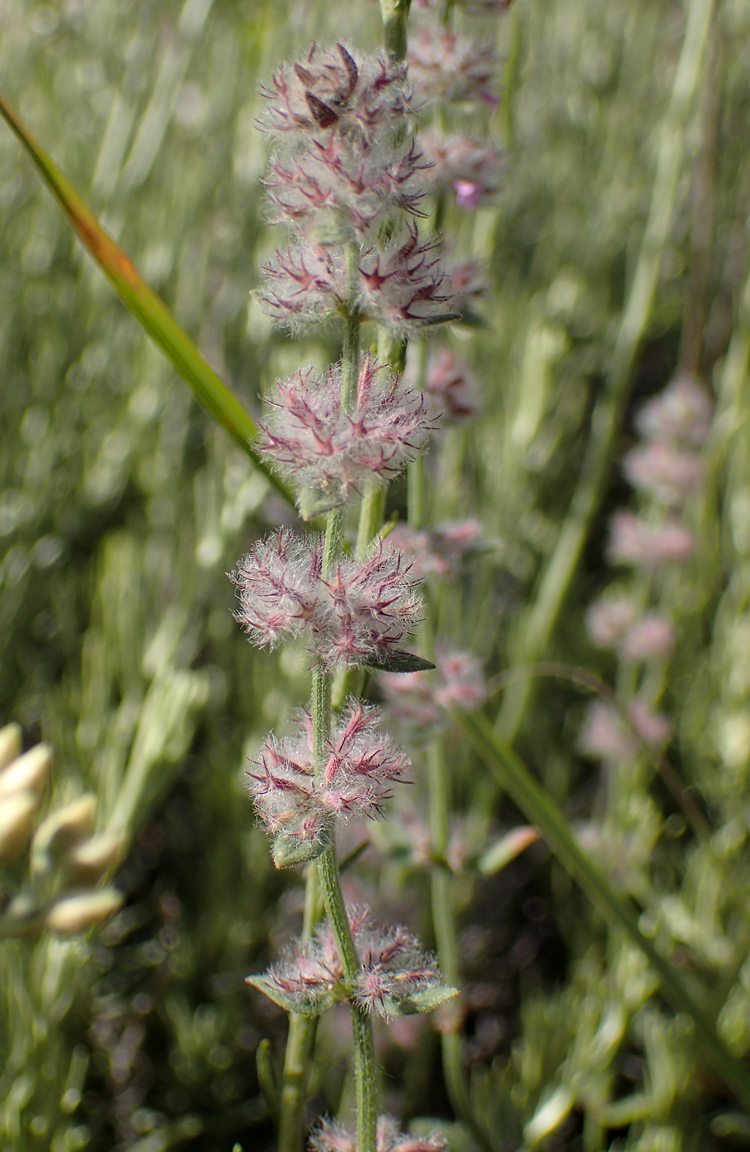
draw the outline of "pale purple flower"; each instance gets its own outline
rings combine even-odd
[[[435,958],[423,951],[417,939],[402,926],[379,927],[371,922],[368,910],[349,906],[347,912],[359,964],[358,973],[352,985],[346,984],[332,929],[328,923],[321,925],[307,947],[296,942],[285,956],[262,977],[252,977],[248,979],[278,1002],[290,1007],[296,1002],[300,1010],[310,1010],[316,1003],[327,1004],[349,997],[362,1008],[385,1019],[429,1010],[455,995],[455,990],[443,986]]]
[[[399,651],[421,622],[422,603],[417,591],[418,580],[413,576],[411,565],[391,543],[379,541],[364,563],[359,557],[343,558],[338,565],[335,577],[326,584],[328,599],[325,615],[321,618],[314,637],[315,650],[323,664],[331,667],[340,662],[355,666],[371,663],[388,663],[388,658]]]
[[[377,1152],[443,1152],[448,1147],[445,1138],[437,1133],[427,1137],[415,1137],[400,1132],[394,1119],[386,1115],[378,1118],[377,1137]],[[356,1133],[337,1122],[325,1119],[312,1132],[308,1145],[310,1152],[357,1152],[357,1140]]]
[[[652,525],[626,511],[620,511],[613,516],[611,523],[611,532],[608,554],[611,562],[626,564],[652,572],[668,564],[683,563],[694,553],[696,541],[693,534],[676,516],[668,515],[661,523]]]
[[[275,154],[271,158],[269,171],[264,180],[272,207],[270,218],[271,223],[287,222],[328,241],[350,237],[374,240],[373,233],[387,216],[400,211],[423,216],[420,206],[426,187],[423,171],[428,166],[413,137],[407,136],[399,143],[389,139],[385,145],[378,140],[353,143],[331,131],[325,140],[314,139],[303,148],[294,151],[289,156]]]
[[[676,632],[673,624],[655,612],[646,614],[642,619],[634,623],[624,636],[620,646],[621,655],[626,659],[647,661],[654,659],[667,659],[672,653],[676,640]]]
[[[635,606],[631,597],[624,595],[604,597],[590,606],[586,614],[586,626],[592,642],[598,647],[607,648],[616,646],[632,624],[635,618]]]
[[[670,734],[670,726],[667,718],[655,712],[646,701],[637,699],[628,708],[629,725],[614,705],[603,701],[594,701],[587,710],[586,717],[578,742],[581,753],[612,763],[631,763],[637,760],[642,742],[656,750],[665,744]]]
[[[421,243],[415,226],[408,224],[382,248],[376,245],[362,251],[357,266],[355,283],[351,293],[348,289],[343,246],[311,244],[303,238],[283,252],[278,250],[263,268],[269,285],[258,293],[265,310],[277,323],[295,330],[305,330],[326,320],[345,317],[352,307],[359,320],[369,319],[403,332],[410,332],[454,317],[453,283],[441,264],[437,241]]]
[[[282,64],[272,78],[270,87],[261,91],[269,102],[260,120],[260,125],[274,133],[315,133],[332,129],[344,136],[354,134],[357,138],[370,139],[374,133],[399,127],[408,103],[404,86],[405,67],[390,61],[384,52],[357,58],[342,45],[323,47],[313,43],[305,59],[291,64]]]
[[[445,421],[458,422],[474,418],[479,414],[480,408],[475,381],[468,365],[450,349],[444,348],[430,353],[424,383],[424,389],[430,415],[443,417]],[[407,353],[406,379],[411,383],[415,378],[414,359]]]
[[[295,243],[284,250],[277,250],[262,268],[268,285],[257,293],[264,309],[275,322],[296,331],[303,331],[328,319],[346,316],[347,291],[344,252],[341,246],[325,246],[308,242],[302,237]]]
[[[624,472],[632,487],[647,493],[666,506],[680,508],[690,495],[701,490],[705,482],[706,469],[703,460],[694,452],[676,447],[670,443],[653,440],[629,452],[624,461]]]
[[[454,287],[441,262],[438,241],[421,242],[415,225],[409,224],[383,248],[373,247],[362,253],[359,263],[359,309],[364,316],[402,332],[413,331],[454,317]]]
[[[399,724],[408,730],[411,737],[422,743],[432,739],[450,722],[450,712],[455,710],[470,711],[477,709],[485,702],[488,693],[480,661],[469,653],[438,646],[435,656],[435,670],[400,675],[388,673],[380,675],[379,682],[388,706],[388,713]]]
[[[307,710],[298,717],[295,735],[279,739],[271,733],[254,763],[256,770],[248,772],[249,787],[259,817],[279,848],[273,855],[282,866],[290,856],[294,862],[311,859],[325,847],[334,820],[338,817],[376,818],[381,815],[385,804],[392,794],[390,785],[401,780],[409,766],[408,760],[380,730],[381,714],[358,701],[349,700],[346,714],[338,719],[326,747],[325,760],[316,779],[312,720]]]
[[[402,554],[389,543],[378,542],[367,557],[342,557],[331,580],[322,579],[323,537],[317,534],[301,537],[283,530],[260,542],[241,561],[231,578],[238,588],[240,606],[236,616],[254,644],[273,648],[284,639],[304,636],[309,649],[323,666],[331,668],[341,661],[350,666],[386,663],[398,653],[420,623],[422,606],[411,567]]]
[[[482,527],[476,517],[461,521],[449,521],[430,530],[416,530],[405,524],[398,523],[387,538],[411,558],[415,574],[422,578],[429,576],[448,578],[457,574],[464,559],[482,546]]]
[[[427,172],[431,181],[437,188],[452,189],[456,195],[459,205],[473,210],[492,200],[501,189],[506,167],[504,152],[494,146],[474,140],[464,135],[441,136],[433,132],[423,132],[420,137],[424,152],[434,166]]]
[[[272,400],[272,414],[263,428],[265,439],[258,448],[269,455],[282,473],[293,478],[300,492],[299,503],[303,516],[310,518],[349,501],[354,494],[361,496],[368,481],[388,482],[415,458],[435,423],[427,415],[423,397],[368,354],[361,360],[354,403],[349,411],[342,408],[342,364],[331,366],[325,374],[311,368],[299,371],[286,382],[280,382]]]
[[[267,539],[257,542],[252,551],[240,561],[235,572],[230,577],[237,587],[240,605],[235,617],[246,631],[251,642],[260,647],[276,648],[282,640],[295,638],[309,631],[320,612],[325,590],[322,581],[322,542],[319,536],[303,537],[283,529]]]
[[[413,83],[417,97],[430,105],[447,101],[478,101],[493,107],[498,104],[497,85],[498,61],[494,46],[457,33],[448,28],[430,25],[417,30],[409,40],[409,79]]]
[[[683,375],[676,378],[658,395],[642,407],[636,419],[636,426],[643,435],[650,439],[700,447],[705,441],[709,433],[712,413],[712,404],[704,389],[690,376]]]

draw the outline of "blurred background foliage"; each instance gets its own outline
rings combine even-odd
[[[101,829],[128,831],[133,845],[116,880],[128,903],[100,934],[84,939],[2,943],[0,1129],[8,1148],[69,1150],[271,1147],[273,1125],[255,1073],[258,1042],[268,1036],[278,1059],[286,1030],[282,1015],[243,986],[298,926],[300,878],[276,874],[242,788],[245,756],[308,693],[304,659],[253,653],[234,624],[228,572],[252,540],[288,514],[224,433],[213,426],[94,269],[9,131],[0,132],[0,719],[21,722],[27,743],[43,738],[56,748],[53,803],[96,792]],[[505,19],[478,21],[504,57],[504,98],[489,127],[509,154],[500,206],[445,219],[453,247],[487,259],[493,295],[482,305],[487,327],[451,336],[475,368],[485,416],[467,431],[450,430],[432,456],[434,515],[478,514],[493,545],[442,603],[442,620],[496,672],[524,661],[524,619],[565,517],[638,258],[685,20],[679,0],[517,0]],[[647,771],[633,777],[612,842],[631,853],[617,881],[639,898],[652,936],[709,995],[728,1044],[739,1057],[750,1047],[747,770],[750,759],[750,453],[747,362],[750,320],[748,277],[750,12],[744,0],[721,0],[684,139],[675,209],[605,497],[546,657],[614,674],[584,635],[584,609],[612,577],[605,558],[606,512],[629,499],[617,462],[633,439],[632,410],[686,364],[718,393],[708,493],[690,513],[701,530],[699,553],[663,595],[678,607],[680,640],[663,698],[676,734],[669,753],[707,815],[711,834],[696,838]],[[365,50],[380,43],[378,7],[262,0],[0,1],[0,71],[3,93],[251,412],[273,378],[336,349],[275,335],[248,296],[271,237],[260,212],[265,143],[255,126],[258,81],[314,40],[345,39]],[[624,1149],[655,1152],[747,1146],[750,1122],[696,1054],[688,1024],[665,1008],[641,959],[536,845],[496,876],[466,873],[459,883],[472,1104],[497,1148]],[[574,820],[596,827],[597,774],[575,749],[584,703],[575,687],[547,680],[536,687],[519,737],[524,754]],[[409,1117],[445,1116],[436,1035],[421,1026],[381,1042],[389,1105]],[[450,745],[457,795],[477,850],[520,818],[455,734]],[[374,901],[418,926],[424,888],[383,835],[385,862],[360,881]],[[335,1018],[320,1029],[328,1055],[315,1073],[313,1111],[336,1106],[344,1044]],[[457,1150],[472,1146],[459,1125],[450,1131]],[[699,304],[700,348],[688,347]]]

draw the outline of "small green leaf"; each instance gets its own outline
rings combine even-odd
[[[443,984],[425,988],[407,995],[399,996],[384,996],[382,1003],[382,1015],[388,1018],[405,1016],[429,1012],[459,994],[458,989]]]
[[[289,993],[282,990],[271,977],[264,975],[247,977],[245,982],[262,992],[270,999],[285,1010],[309,1017],[315,1017],[328,1010],[343,997],[343,992],[337,987],[325,993],[316,995],[309,994]]]
[[[318,858],[326,848],[326,843],[320,840],[310,841],[301,836],[280,833],[272,839],[272,856],[275,867],[281,869],[292,867],[310,862]]]
[[[378,661],[373,660],[366,663],[366,667],[379,671],[394,673],[408,673],[433,670],[436,666],[431,662],[417,655],[401,651],[396,651]]]
[[[265,1037],[259,1043],[256,1054],[256,1063],[258,1079],[261,1088],[272,1115],[278,1118],[280,1101],[278,1079],[273,1064],[271,1054],[271,1042]]]

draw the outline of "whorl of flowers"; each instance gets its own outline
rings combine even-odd
[[[302,637],[321,665],[331,669],[340,662],[349,666],[387,664],[401,653],[402,646],[420,623],[422,606],[411,567],[400,552],[387,542],[378,542],[366,557],[343,557],[332,579],[322,579],[323,537],[315,534],[303,538],[283,529],[259,543],[240,562],[232,578],[238,589],[240,604],[236,617],[256,645],[274,648],[284,640]]]
[[[506,167],[505,154],[495,146],[474,140],[464,135],[440,135],[434,132],[423,132],[421,139],[425,153],[433,165],[428,174],[431,182],[435,187],[453,191],[459,206],[473,211],[492,200],[501,189]]]
[[[379,682],[388,707],[388,714],[418,742],[433,739],[449,721],[451,710],[470,711],[480,707],[486,701],[487,689],[479,659],[468,653],[439,647],[435,656],[435,670],[402,675],[380,674]]]
[[[458,572],[464,559],[482,546],[482,527],[476,517],[461,521],[448,521],[429,530],[416,530],[405,524],[398,523],[388,537],[392,544],[408,556],[414,573],[421,578],[432,576],[441,579],[449,578]]]
[[[272,220],[289,223],[294,236],[287,250],[277,250],[263,268],[268,285],[259,293],[264,308],[276,322],[297,331],[336,317],[370,319],[405,332],[453,317],[452,285],[441,264],[434,242],[421,243],[413,217],[423,214],[419,205],[428,186],[423,169],[429,166],[412,134],[402,131],[409,104],[404,68],[380,54],[357,59],[341,44],[332,49],[313,47],[304,62],[281,66],[265,94],[269,102],[261,122],[275,137],[267,178]],[[346,259],[350,243],[356,248],[356,262]]]
[[[272,413],[263,427],[266,439],[259,445],[283,474],[293,479],[299,491],[298,501],[303,516],[310,518],[349,501],[353,495],[362,495],[368,479],[386,483],[414,459],[435,424],[427,417],[424,398],[368,354],[360,362],[355,399],[350,408],[344,409],[342,402],[342,364],[331,365],[325,374],[313,368],[300,370],[285,382],[280,382],[270,403]]]
[[[470,368],[451,348],[440,348],[429,352],[424,384],[425,398],[430,415],[443,417],[444,422],[458,423],[475,418],[479,414],[480,404],[477,393],[477,386]],[[413,357],[407,352],[405,378],[410,383],[415,379],[417,372]]]
[[[383,52],[357,59],[341,44],[329,49],[313,43],[305,59],[291,64],[283,63],[272,78],[270,88],[260,89],[268,102],[259,125],[276,134],[289,132],[303,135],[335,128],[342,136],[354,136],[360,139],[370,139],[385,127],[392,130],[400,127],[408,107],[404,66],[391,61]]]
[[[381,714],[355,700],[349,700],[347,714],[339,718],[326,745],[325,759],[316,775],[312,721],[309,712],[303,711],[298,718],[294,735],[280,739],[269,735],[248,775],[249,790],[254,800],[257,813],[272,838],[274,862],[278,868],[315,859],[327,845],[331,828],[337,817],[375,818],[381,816],[385,802],[392,796],[391,784],[402,780],[409,766],[408,760],[380,730]]]
[[[355,980],[347,983],[331,927],[327,924],[320,926],[309,944],[295,943],[285,956],[262,976],[248,978],[248,982],[259,988],[284,1008],[304,1014],[317,1015],[342,999],[351,999],[365,1011],[387,1019],[428,1011],[454,996],[457,990],[442,985],[435,958],[423,951],[416,937],[400,926],[381,927],[372,923],[368,910],[349,906],[347,911],[359,965]]]
[[[443,1152],[448,1147],[444,1137],[438,1134],[425,1137],[407,1135],[399,1131],[396,1121],[389,1116],[381,1116],[378,1121],[377,1136],[377,1152]],[[312,1132],[308,1145],[310,1152],[357,1152],[357,1138],[355,1132],[336,1122],[325,1119]]]
[[[426,103],[447,100],[455,102],[478,101],[493,107],[499,103],[496,89],[498,65],[497,57],[493,46],[457,33],[445,27],[427,26],[418,30],[411,39],[409,47],[409,78],[414,85],[417,96]]]
[[[453,285],[441,263],[436,241],[421,242],[415,226],[407,225],[385,244],[362,249],[353,272],[354,283],[350,285],[343,246],[310,242],[302,236],[284,251],[277,250],[263,268],[269,285],[260,295],[266,311],[278,323],[295,331],[302,331],[331,319],[342,318],[353,312],[359,320],[369,319],[403,332],[413,331],[455,317]]]

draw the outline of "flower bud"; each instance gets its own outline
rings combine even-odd
[[[0,799],[0,863],[8,863],[14,860],[23,852],[30,837],[34,817],[40,800],[34,792],[24,791]]]
[[[123,905],[124,896],[114,888],[107,888],[99,892],[78,894],[65,897],[57,901],[51,908],[45,917],[44,924],[47,929],[61,935],[71,935],[80,933],[101,924],[111,916]]]
[[[24,754],[13,759],[0,773],[0,800],[19,792],[27,791],[39,794],[45,784],[52,761],[53,753],[47,745],[40,744]]]
[[[115,834],[103,833],[74,846],[66,855],[66,867],[71,882],[78,886],[94,887],[117,863],[123,854],[127,841],[126,836]]]
[[[96,797],[90,793],[82,796],[46,818],[37,830],[33,840],[32,853],[32,871],[37,872],[46,872],[51,866],[53,859],[58,859],[72,847],[89,837],[93,831],[96,814]]]
[[[20,726],[14,723],[5,726],[0,731],[0,773],[15,759],[21,754],[21,733]]]

